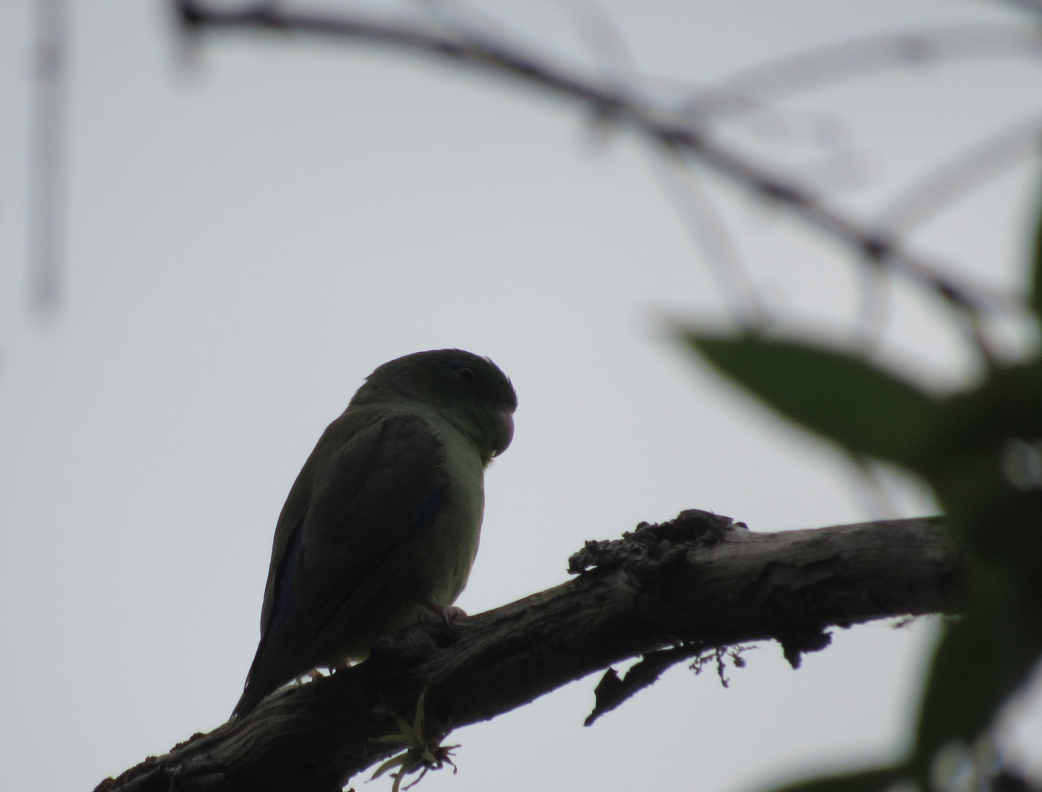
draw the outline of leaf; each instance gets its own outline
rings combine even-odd
[[[923,789],[930,789],[930,772],[939,750],[954,741],[970,746],[992,726],[996,714],[1027,678],[1042,653],[1042,530],[1042,485],[1035,474],[1012,477],[1005,456],[1011,443],[1042,450],[1042,362],[1037,360],[996,370],[980,386],[938,401],[850,354],[806,343],[768,340],[753,336],[719,337],[688,332],[683,338],[717,368],[786,417],[853,452],[903,464],[922,474],[934,489],[956,535],[962,540],[972,577],[961,621],[949,627],[935,654],[921,702],[914,750],[909,761],[900,766],[794,783],[783,792],[877,792],[907,777]],[[1036,271],[1036,300],[1042,284]]]
[[[937,750],[955,739],[970,746],[990,723],[997,708],[1005,698],[995,695],[990,683],[1001,649],[992,642],[993,632],[985,621],[979,618],[971,618],[951,626],[935,653],[924,696],[919,720],[915,754],[911,764],[916,778],[922,783],[929,780],[930,769]]]
[[[997,712],[1028,678],[1042,651],[1042,639],[1036,603],[1025,598],[1016,574],[1001,569],[977,569],[974,606],[956,623],[949,626],[935,653],[922,703],[914,756],[910,765],[921,785],[928,781],[930,768],[938,750],[950,742],[957,741],[970,745],[991,726]]]
[[[749,390],[782,415],[837,443],[855,455],[865,455],[913,467],[921,450],[932,436],[936,415],[936,402],[931,397],[897,378],[857,358],[854,354],[796,341],[770,340],[752,335],[725,337],[686,331],[684,340],[720,371]]]
[[[792,784],[775,790],[775,792],[882,792],[907,777],[907,770],[902,764],[848,774],[817,778]]]
[[[1031,306],[1036,314],[1042,319],[1042,203],[1039,204],[1039,217],[1036,223],[1032,262],[1032,283]]]
[[[1032,493],[1038,493],[1030,474],[1026,482],[1014,481],[1008,468],[1011,443],[1030,449],[1042,439],[1042,362],[1035,360],[995,371],[975,389],[952,395],[939,402],[936,438],[924,465],[924,473],[952,518],[953,527],[960,531],[973,523],[978,528],[962,537],[992,535],[992,540],[1003,537],[1011,560],[1019,564],[1031,563],[1023,555],[1038,534],[1032,527],[1042,516],[1041,503],[1032,503]],[[1035,542],[1034,553],[1042,550]],[[1019,541],[1027,544],[1014,549]]]

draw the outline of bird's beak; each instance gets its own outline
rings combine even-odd
[[[505,410],[496,410],[496,416],[498,424],[498,430],[494,454],[494,456],[499,456],[508,448],[512,440],[514,432],[514,422],[512,413]]]

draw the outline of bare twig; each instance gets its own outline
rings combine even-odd
[[[625,42],[608,14],[596,0],[558,0],[559,4],[564,8],[590,53],[599,64],[603,78],[622,82],[628,88],[634,90],[642,90],[644,80],[640,74]]]
[[[664,192],[671,202],[696,246],[701,249],[709,269],[732,312],[732,319],[743,328],[752,329],[766,324],[766,312],[737,246],[711,198],[698,182],[695,174],[674,156],[672,150],[663,152],[660,148],[652,154],[650,165]],[[644,82],[620,34],[603,8],[593,0],[560,0],[594,59],[600,63],[603,79],[608,83],[614,82],[631,92],[643,92]]]
[[[877,216],[876,225],[890,235],[904,235],[948,205],[979,185],[1042,149],[1042,118],[1035,116],[1011,124],[953,157],[920,179],[894,199]]]
[[[889,284],[886,271],[873,260],[862,259],[858,271],[860,287],[857,291],[859,297],[855,323],[855,337],[860,348],[867,357],[877,352],[882,342],[884,332],[890,312],[890,297]]]
[[[993,24],[978,24],[909,32],[884,34],[848,40],[766,61],[733,74],[696,93],[684,105],[686,110],[704,117],[760,109],[767,100],[895,67],[924,66],[942,61],[993,57],[1042,56],[1042,34],[1038,29],[1023,25]]]
[[[66,0],[36,0],[35,6],[37,31],[34,58],[34,93],[31,135],[32,157],[30,236],[30,306],[44,316],[52,315],[59,307],[62,287],[64,228],[64,159],[67,69]]]
[[[734,320],[744,328],[753,329],[764,325],[768,319],[768,313],[742,258],[741,254],[726,224],[706,190],[698,183],[696,175],[687,170],[667,166],[671,163],[654,162],[652,168],[666,195],[671,201],[693,241],[702,251],[709,268],[732,309]]]
[[[981,329],[981,314],[994,310],[1012,310],[1020,301],[948,274],[942,266],[908,250],[901,239],[885,235],[820,200],[814,192],[789,175],[781,173],[747,155],[724,146],[682,113],[654,105],[645,97],[572,70],[499,39],[375,17],[361,13],[337,14],[284,10],[270,4],[241,9],[217,9],[192,0],[176,0],[183,26],[192,32],[205,29],[299,33],[359,41],[435,57],[517,79],[588,107],[595,117],[630,129],[658,144],[752,190],[755,194],[784,206],[814,228],[885,267],[901,273],[945,302],[953,311],[981,356],[990,363],[995,360]]]

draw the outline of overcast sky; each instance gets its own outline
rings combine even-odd
[[[480,554],[459,606],[476,613],[564,581],[567,558],[588,539],[614,538],[640,521],[667,520],[686,507],[713,510],[768,532],[852,522],[882,515],[841,454],[778,420],[700,366],[667,338],[667,320],[722,321],[728,312],[701,250],[661,186],[654,158],[630,135],[602,137],[574,107],[501,80],[365,48],[255,38],[211,39],[186,63],[162,3],[71,2],[64,298],[58,317],[42,322],[27,305],[27,245],[32,23],[29,1],[0,3],[0,716],[0,789],[82,790],[227,719],[253,656],[272,534],[284,497],[316,439],[375,365],[409,352],[452,346],[490,356],[512,378],[520,398],[514,444],[486,475],[487,505]],[[751,651],[727,688],[681,668],[587,729],[595,676],[505,716],[454,734],[459,772],[428,775],[421,789],[748,790],[849,761],[893,758],[908,736],[913,699],[937,625],[925,618],[901,629],[882,623],[836,632],[834,645],[792,672],[775,644]],[[1006,124],[1041,113],[1042,61],[1020,55],[887,70],[779,97],[769,112],[730,121],[719,135],[798,170],[865,218],[931,168]],[[965,24],[1023,22],[1007,5],[965,2],[753,0],[716,2],[605,2],[637,68],[659,89],[672,80],[701,86],[768,59],[859,36]],[[849,254],[736,188],[708,182],[774,319],[840,341],[853,337],[861,285]],[[1038,169],[1026,160],[916,231],[921,248],[995,285],[1020,286]],[[974,373],[937,306],[898,282],[891,292],[880,359],[938,388],[953,388]],[[506,31],[567,61],[596,69],[561,2],[481,3]],[[1042,691],[1006,728],[1009,755],[1042,778]],[[933,513],[932,500],[914,483],[890,477],[892,506],[902,515]]]

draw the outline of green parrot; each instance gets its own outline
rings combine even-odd
[[[345,411],[327,427],[294,483],[277,522],[261,617],[261,639],[233,717],[245,715],[273,690],[317,667],[338,667],[366,657],[375,640],[430,613],[445,619],[459,610],[450,607],[465,586],[477,550],[484,503],[483,471],[511,443],[517,398],[511,382],[492,361],[458,349],[417,352],[378,366],[354,395]]]

